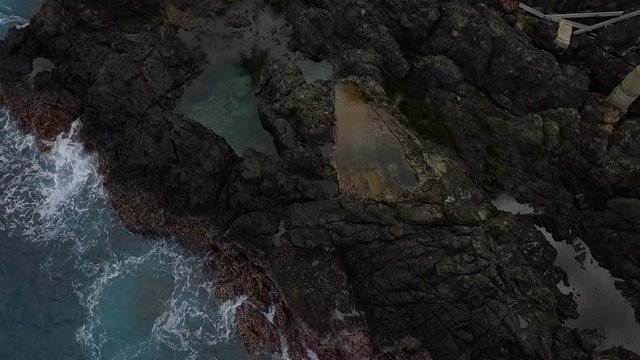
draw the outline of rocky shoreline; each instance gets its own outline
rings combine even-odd
[[[596,359],[632,359],[638,356],[621,349],[599,352],[596,333],[566,328],[562,321],[577,316],[575,301],[555,286],[566,275],[554,265],[555,251],[534,226],[543,224],[559,239],[583,238],[599,262],[624,282],[619,285],[640,315],[640,117],[637,108],[623,115],[606,105],[606,96],[640,60],[639,22],[627,22],[604,30],[596,40],[580,38],[565,52],[552,48],[553,26],[518,14],[503,14],[498,1],[474,2],[379,0],[234,2],[228,1],[160,0],[46,0],[28,28],[11,30],[0,46],[0,99],[27,130],[42,139],[52,139],[78,118],[82,121],[81,138],[88,150],[97,152],[111,203],[129,228],[140,233],[171,235],[190,248],[212,252],[219,299],[247,297],[237,316],[239,333],[251,354],[285,353],[292,359]],[[188,83],[197,77],[207,57],[202,50],[184,43],[181,36],[203,19],[217,17],[239,33],[252,31],[252,9],[269,5],[282,13],[292,26],[291,48],[314,60],[330,60],[336,68],[336,80],[306,82],[300,69],[279,59],[259,58],[254,69],[261,124],[273,137],[278,157],[247,150],[239,157],[221,136],[174,111]],[[415,171],[415,184],[393,184],[395,170],[361,179],[362,167],[337,166],[339,149],[349,149],[358,160],[368,149],[340,146],[340,96],[345,96],[345,111],[400,145],[403,160]],[[498,212],[490,202],[505,191],[541,210],[540,215],[520,216]],[[617,1],[606,6],[630,9],[633,2]],[[569,1],[556,5],[558,10],[578,8]],[[358,92],[339,93],[344,84],[358,88]]]

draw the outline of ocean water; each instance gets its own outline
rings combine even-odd
[[[0,37],[4,37],[9,28],[16,26],[23,26],[28,23],[29,19],[37,10],[42,0],[0,0]]]
[[[85,153],[73,137],[80,124],[75,124],[70,134],[61,134],[46,153],[38,152],[34,138],[21,133],[5,111],[0,111],[0,276],[0,359],[22,360],[61,359],[155,359],[246,359],[247,355],[235,332],[234,312],[242,301],[219,303],[212,296],[213,280],[203,274],[203,265],[207,259],[188,253],[170,240],[145,238],[132,234],[123,228],[108,205],[108,199],[96,170],[96,157]]]
[[[336,135],[336,165],[340,186],[343,191],[365,198],[388,199],[394,199],[406,189],[412,188],[418,185],[416,173],[409,163],[399,140],[379,118],[375,110],[365,102],[361,91],[356,84],[349,83],[338,83],[335,87],[335,114],[337,122]]]

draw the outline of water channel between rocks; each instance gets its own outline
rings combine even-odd
[[[604,336],[604,340],[600,347],[603,350],[618,346],[623,347],[640,355],[640,326],[635,318],[635,312],[631,304],[615,286],[616,281],[621,281],[612,276],[609,271],[599,265],[592,255],[588,246],[580,238],[573,239],[573,244],[563,241],[556,241],[550,232],[542,227],[536,226],[535,230],[541,232],[545,238],[558,252],[554,264],[564,270],[568,276],[568,284],[558,283],[559,290],[565,294],[571,294],[578,305],[579,318],[566,320],[565,325],[572,328],[587,330],[594,329]],[[503,194],[492,202],[498,210],[519,215],[533,214],[534,210],[530,205],[519,203],[509,195]]]

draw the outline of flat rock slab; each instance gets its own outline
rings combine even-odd
[[[339,83],[335,89],[335,112],[337,120],[336,163],[342,191],[365,198],[382,199],[395,199],[404,188],[410,188],[417,186],[416,173],[407,160],[402,146],[385,125],[378,117],[375,111],[370,105],[365,103],[361,93],[357,85],[349,83]]]

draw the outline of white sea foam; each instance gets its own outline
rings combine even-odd
[[[29,20],[17,15],[13,14],[13,10],[9,7],[0,5],[0,25],[10,24],[14,24],[19,30],[29,25]]]
[[[76,334],[77,341],[83,345],[91,354],[91,359],[102,359],[102,348],[109,339],[105,330],[102,325],[103,314],[99,311],[101,302],[105,297],[105,290],[117,281],[121,281],[128,275],[136,271],[140,265],[162,251],[161,245],[165,244],[158,243],[146,254],[139,256],[127,256],[121,258],[114,255],[112,259],[103,262],[93,263],[87,261],[77,265],[88,277],[94,279],[89,285],[81,284],[76,285],[76,294],[80,300],[81,305],[84,307],[87,315],[86,323],[79,328]],[[140,352],[148,345],[144,343],[139,349],[126,349],[131,352],[135,351]]]
[[[21,25],[28,24],[28,20],[16,15],[10,15],[4,14],[0,12],[0,24],[10,24],[14,23],[18,25],[18,26]]]
[[[0,128],[4,136],[0,147],[0,201],[0,230],[46,248],[51,254],[41,267],[47,274],[73,276],[73,287],[83,312],[84,322],[76,331],[76,341],[85,348],[91,360],[148,358],[169,348],[188,359],[214,358],[206,347],[235,341],[235,311],[247,298],[242,298],[223,303],[218,310],[212,299],[213,282],[205,280],[200,267],[204,259],[189,255],[174,242],[163,240],[146,240],[124,231],[107,206],[107,199],[102,182],[97,173],[97,157],[84,152],[81,145],[74,140],[81,126],[78,122],[74,123],[69,133],[61,135],[47,147],[51,149],[43,154],[38,151],[35,138],[23,134],[5,111],[0,111]],[[137,339],[117,338],[120,327],[128,327],[137,335]],[[141,306],[132,310],[121,308],[120,304]],[[137,323],[141,319],[149,322],[148,328]],[[151,292],[138,291],[150,286]],[[123,322],[114,324],[114,318]],[[71,267],[74,274],[67,273]]]
[[[62,213],[61,209],[63,205],[70,204],[76,205],[73,211],[77,210],[76,199],[85,189],[92,193],[102,194],[102,185],[98,179],[96,168],[97,161],[95,156],[86,153],[80,143],[75,140],[80,127],[79,121],[75,121],[68,134],[62,134],[58,136],[55,142],[49,144],[53,149],[45,155],[52,168],[50,172],[50,183],[41,188],[46,200],[39,206],[39,214],[46,219],[50,219]]]
[[[97,264],[86,269],[89,275],[93,275],[95,279],[92,284],[84,289],[80,289],[77,293],[88,315],[87,322],[77,331],[77,340],[92,352],[92,359],[103,359],[102,351],[108,340],[103,323],[103,314],[100,310],[102,301],[109,296],[109,287],[117,283],[131,281],[132,274],[139,273],[142,267],[152,267],[169,274],[171,281],[170,297],[160,305],[161,311],[153,323],[151,333],[147,340],[127,349],[128,355],[122,359],[135,358],[132,354],[145,352],[164,346],[184,354],[186,359],[200,359],[198,350],[204,344],[210,346],[230,342],[235,332],[235,311],[247,298],[240,298],[222,303],[217,312],[214,307],[215,303],[211,302],[213,283],[204,280],[198,266],[202,259],[185,255],[177,246],[166,241],[158,240],[148,252],[140,256],[130,256],[122,260],[116,259],[108,263]]]
[[[10,7],[5,5],[0,5],[0,25],[9,24],[16,24],[16,27],[20,29],[25,27],[29,25],[29,20],[15,14],[15,10]]]
[[[308,348],[304,349],[306,350],[307,356],[309,360],[320,360],[318,355],[312,350]]]
[[[79,229],[74,225],[84,223],[96,227],[103,225],[99,222],[81,221],[89,217],[96,216],[105,210],[90,206],[97,201],[105,201],[105,196],[100,179],[96,171],[97,158],[82,151],[82,146],[74,140],[80,125],[75,121],[69,134],[61,134],[55,141],[47,144],[52,149],[42,155],[37,149],[36,141],[33,136],[23,134],[5,111],[0,110],[0,123],[4,136],[0,148],[0,184],[2,191],[0,198],[0,205],[5,211],[0,216],[0,228],[12,235],[22,235],[34,242],[49,241],[53,239],[72,241],[77,252],[84,252],[88,245],[84,234],[87,229]]]
[[[500,211],[501,211],[517,215],[521,215],[534,214],[536,210],[528,204],[519,203],[511,196],[507,194],[501,194],[491,203]]]
[[[155,321],[152,332],[155,339],[178,351],[190,351],[199,343],[216,344],[228,340],[232,328],[219,331],[221,327],[224,328],[224,319],[216,317],[215,311],[207,306],[208,302],[206,300],[212,297],[213,283],[202,280],[196,271],[199,267],[191,258],[187,258],[173,249],[165,248],[164,257],[171,267],[174,286],[171,296],[165,307],[164,311]],[[211,331],[210,326],[215,323],[216,331]],[[204,302],[205,307],[201,307]]]
[[[4,135],[3,141],[0,144],[0,175],[0,188],[2,192],[2,196],[0,196],[0,205],[4,210],[3,221],[0,221],[0,227],[6,231],[16,228],[16,225],[10,221],[14,214],[22,215],[28,212],[27,206],[31,197],[23,185],[24,179],[37,177],[41,171],[37,163],[37,159],[32,155],[36,153],[35,139],[31,136],[26,136],[21,134],[15,123],[9,119],[9,115],[5,110],[0,110],[0,126]]]
[[[106,340],[105,333],[99,333],[96,337],[94,332],[101,324],[101,318],[96,309],[99,304],[103,291],[110,282],[121,274],[126,263],[135,263],[135,261],[117,261],[112,263],[108,263],[96,264],[92,270],[97,274],[96,280],[87,287],[81,284],[75,284],[76,294],[79,298],[81,303],[85,308],[87,313],[87,322],[79,328],[76,334],[76,338],[84,347],[90,351],[93,359],[102,359],[101,352],[101,348]],[[89,270],[88,263],[84,267]]]
[[[235,331],[235,315],[238,308],[244,304],[247,300],[247,296],[242,296],[232,300],[225,301],[220,307],[219,314],[221,317],[221,321],[217,327],[221,334],[224,333],[223,339],[228,340]]]
[[[277,310],[275,305],[271,305],[269,308],[269,311],[265,313],[263,313],[265,317],[271,324],[276,324],[274,323],[276,311]]]

